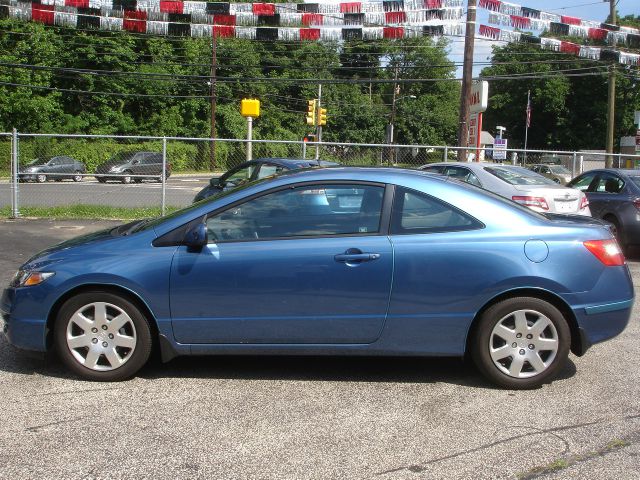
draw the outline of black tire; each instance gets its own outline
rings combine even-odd
[[[45,183],[47,180],[47,176],[43,174],[37,174],[36,179],[37,182],[40,183]]]
[[[121,182],[125,184],[130,184],[132,183],[134,179],[131,177],[132,173],[131,171],[124,171]]]
[[[565,366],[570,348],[571,336],[568,324],[561,312],[551,304],[541,299],[530,297],[517,297],[498,302],[487,309],[481,316],[471,339],[471,355],[477,367],[484,376],[497,385],[511,389],[528,389],[537,388],[554,378],[561,369]],[[513,336],[510,337],[511,323],[513,323]],[[526,323],[526,327],[522,328],[522,322]]]
[[[74,182],[81,182],[83,178],[82,173],[81,171],[76,171],[75,170],[74,175],[72,178]]]
[[[147,362],[151,354],[152,342],[151,331],[148,320],[134,303],[128,299],[105,291],[93,291],[79,294],[66,301],[59,310],[54,327],[54,344],[58,355],[67,368],[77,375],[85,379],[95,381],[122,381],[134,376]],[[98,313],[98,305],[104,305],[104,316]],[[74,348],[74,342],[81,344]],[[113,320],[119,324],[112,324]]]

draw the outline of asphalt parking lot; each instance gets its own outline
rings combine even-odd
[[[120,383],[94,383],[77,380],[68,374],[54,356],[35,357],[16,350],[0,337],[0,478],[279,478],[347,479],[544,478],[636,479],[640,470],[640,331],[637,304],[629,326],[619,337],[593,347],[582,359],[573,356],[558,380],[535,391],[496,390],[467,365],[457,359],[281,357],[207,357],[179,358],[168,364],[151,363],[136,379]],[[0,220],[0,284],[5,286],[19,265],[39,250],[64,239],[115,224],[111,222],[24,220]],[[640,256],[628,260],[636,288],[640,283]]]

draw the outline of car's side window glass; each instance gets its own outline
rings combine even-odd
[[[262,164],[258,173],[258,179],[261,179],[281,172],[285,169],[281,166],[270,164],[263,164],[263,166]]]
[[[618,177],[614,175],[606,174],[602,174],[598,179],[594,189],[595,192],[606,193],[620,193],[624,185],[624,181]]]
[[[254,171],[256,167],[254,164],[249,166],[241,169],[237,171],[225,179],[226,183],[234,186],[238,186],[248,182],[251,178]]]
[[[429,167],[425,167],[423,170],[430,173],[442,173],[443,171],[443,167],[441,166],[427,166]]]
[[[391,230],[391,234],[416,234],[466,230],[483,228],[483,224],[479,221],[454,207],[423,193],[399,187],[396,191],[393,208]]]
[[[384,192],[384,187],[372,185],[312,185],[276,191],[246,202],[209,217],[206,222],[210,243],[223,241],[240,241],[317,236],[372,234],[379,232]]]
[[[549,167],[546,166],[541,168],[541,173],[549,174],[550,172],[550,171]]]
[[[575,181],[575,183],[572,182],[569,186],[578,190],[582,191],[586,191],[593,180],[595,176],[595,174],[587,174]]]
[[[468,169],[463,167],[447,167],[445,171],[446,175],[457,179],[477,186],[481,186],[480,182],[476,175]]]
[[[49,165],[54,166],[62,165],[59,157],[54,157],[54,159],[53,157],[49,163]]]

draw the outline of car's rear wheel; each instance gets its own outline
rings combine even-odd
[[[83,178],[82,173],[81,171],[75,171],[73,178],[74,183],[75,182],[79,182],[82,181]]]
[[[103,291],[94,291],[76,295],[65,302],[58,313],[54,329],[54,340],[56,349],[62,361],[71,371],[88,380],[105,381],[120,381],[131,377],[146,363],[150,356],[152,343],[151,332],[148,321],[136,305],[126,298]]]
[[[47,180],[47,176],[43,174],[38,174],[36,177],[37,182],[40,183],[45,183]]]
[[[486,310],[479,319],[472,342],[471,349],[472,356],[477,367],[489,380],[501,386],[513,389],[525,389],[536,388],[555,377],[566,363],[570,347],[570,331],[567,323],[561,312],[554,306],[543,300],[531,297],[517,297],[498,302]]]

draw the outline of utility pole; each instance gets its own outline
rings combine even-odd
[[[458,161],[466,161],[466,149],[468,141],[468,133],[469,101],[472,84],[474,44],[476,17],[476,0],[468,0],[464,53],[462,86],[461,91],[460,108],[458,138],[458,146],[463,148],[458,151]]]
[[[214,28],[212,38],[212,52],[211,75],[210,102],[211,106],[211,126],[210,133],[211,137],[210,156],[210,170],[214,170],[216,167],[216,151],[215,147],[216,125],[216,112],[217,90],[216,80],[217,68],[217,46],[216,33]]]
[[[614,62],[609,66],[608,87],[607,127],[606,152],[609,154],[613,153],[614,141],[615,113],[615,98],[616,76],[616,67]],[[615,2],[614,0],[610,0],[610,20],[612,25],[617,24]],[[613,155],[606,155],[605,167],[610,169],[613,165]]]
[[[317,109],[315,114],[316,130],[316,141],[315,160],[319,160],[320,147],[320,143],[322,138],[322,127],[319,120],[320,114],[321,103],[322,93],[322,84],[318,84],[318,94]]]

